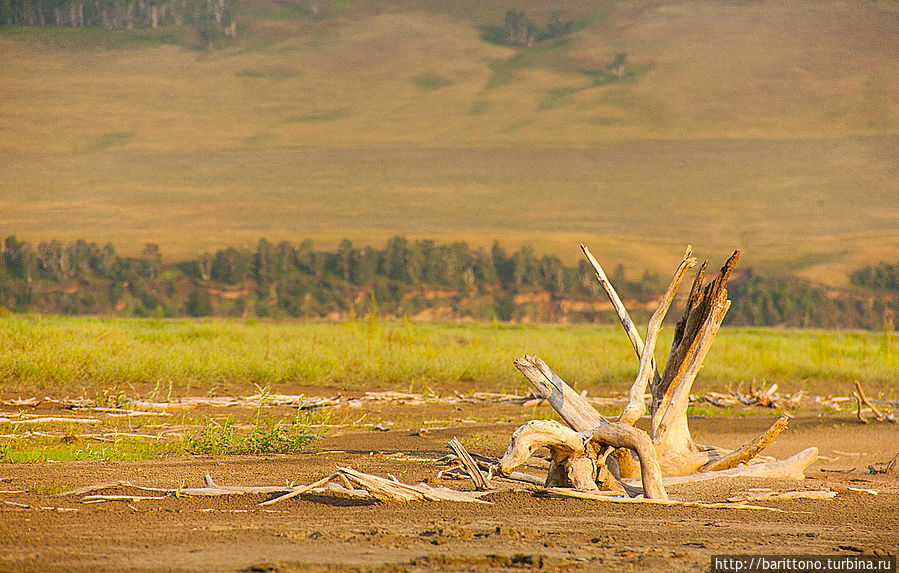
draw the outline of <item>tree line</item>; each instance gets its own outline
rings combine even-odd
[[[463,242],[448,243],[393,237],[382,248],[356,246],[344,239],[335,250],[318,250],[312,241],[275,243],[260,238],[255,248],[228,247],[177,263],[164,263],[158,245],[148,243],[137,256],[120,256],[112,244],[99,245],[82,239],[67,243],[56,240],[32,244],[9,235],[3,242],[0,269],[0,311],[149,316],[233,316],[322,318],[358,316],[377,308],[383,315],[507,321],[614,322],[590,266],[585,260],[568,267],[556,256],[538,254],[528,245],[510,252],[497,243],[488,248],[474,248]],[[737,325],[781,325],[807,327],[880,328],[886,316],[896,310],[899,291],[895,288],[877,291],[867,288],[836,296],[822,288],[794,279],[774,279],[757,276],[750,269],[734,277],[730,284],[731,308],[727,322]],[[609,278],[629,305],[636,320],[645,319],[668,279],[648,272],[631,278],[619,264]],[[854,282],[874,280],[854,278],[888,276],[865,268],[853,275]]]
[[[238,0],[0,0],[0,25],[78,27],[102,27],[108,30],[118,29],[155,28],[164,26],[191,27],[197,29],[204,47],[212,47],[219,38],[237,35]]]

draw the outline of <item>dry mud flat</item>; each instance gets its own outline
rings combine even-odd
[[[518,421],[462,423],[416,436],[395,424],[390,431],[347,430],[330,434],[306,454],[127,462],[79,462],[0,465],[0,491],[0,505],[0,569],[7,571],[479,571],[529,569],[560,570],[708,570],[711,554],[899,554],[899,475],[869,473],[868,465],[887,460],[899,450],[899,428],[891,424],[861,425],[849,418],[807,416],[795,419],[767,452],[780,458],[814,444],[825,458],[810,467],[805,481],[731,479],[668,487],[673,500],[720,501],[757,487],[781,491],[830,489],[838,493],[831,499],[768,500],[752,502],[781,511],[618,504],[596,501],[538,497],[526,492],[499,492],[486,497],[490,504],[444,502],[380,503],[328,495],[302,495],[265,508],[257,505],[272,495],[251,494],[220,497],[167,497],[155,500],[84,503],[84,496],[55,496],[66,488],[122,480],[138,485],[178,488],[202,486],[204,473],[224,485],[274,485],[311,483],[344,466],[414,484],[424,479],[459,489],[471,489],[471,482],[435,480],[441,466],[430,460],[448,453],[446,441],[457,435],[473,452],[500,456]],[[735,447],[768,426],[770,417],[691,419],[694,435],[703,442]],[[152,495],[122,487],[104,493]]]

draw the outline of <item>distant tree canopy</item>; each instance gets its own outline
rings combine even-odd
[[[89,27],[98,26],[108,29],[156,28],[162,26],[191,26],[196,28],[204,45],[208,47],[213,46],[219,38],[236,35],[238,0],[0,0],[0,25]]]
[[[482,36],[484,40],[495,44],[519,47],[531,47],[537,42],[563,37],[585,27],[586,21],[571,20],[563,21],[559,12],[555,12],[547,24],[541,25],[531,19],[523,12],[511,10],[506,12],[503,25],[489,25],[482,27]]]
[[[528,245],[509,253],[497,242],[489,248],[473,248],[463,242],[448,243],[393,237],[382,248],[354,246],[350,240],[342,240],[334,251],[317,250],[311,241],[274,243],[261,238],[255,248],[228,247],[174,264],[165,264],[158,245],[146,244],[137,257],[119,256],[112,244],[100,245],[82,240],[66,243],[57,240],[41,242],[36,246],[9,235],[3,242],[0,264],[0,306],[20,313],[30,311],[75,314],[123,314],[141,316],[207,316],[316,317],[361,315],[375,304],[380,312],[397,316],[423,314],[448,318],[469,318],[481,320],[611,322],[616,318],[606,306],[591,266],[585,260],[568,267],[558,257],[538,254]],[[729,324],[880,328],[885,317],[899,308],[899,295],[894,291],[876,297],[847,293],[835,297],[821,288],[793,279],[765,279],[748,270],[731,280],[730,295],[734,303],[728,315]],[[638,280],[627,276],[623,265],[616,265],[609,277],[622,297],[632,302],[634,319],[644,318],[667,285],[665,278],[646,272]],[[865,285],[895,285],[895,266],[883,264],[859,270],[852,279]]]
[[[854,272],[851,276],[851,283],[872,289],[899,293],[899,263],[891,264],[885,262],[881,262],[876,265],[867,266]]]

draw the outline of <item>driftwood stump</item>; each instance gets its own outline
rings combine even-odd
[[[716,471],[723,475],[736,475],[731,470],[741,464],[748,464],[787,426],[788,417],[781,418],[765,432],[732,452],[693,442],[688,426],[687,408],[692,385],[729,308],[726,285],[740,253],[736,250],[709,283],[704,284],[707,261],[702,264],[693,282],[683,315],[677,325],[664,369],[660,374],[655,364],[654,351],[663,320],[687,271],[696,265],[689,245],[649,323],[644,344],[619,297],[599,264],[587,248],[580,246],[595,270],[598,281],[608,296],[639,359],[638,373],[630,389],[628,402],[615,422],[606,419],[536,356],[526,355],[514,362],[537,394],[545,398],[568,426],[552,421],[530,421],[513,434],[508,450],[498,465],[498,471],[507,475],[527,459],[538,447],[547,447],[553,455],[546,482],[547,487],[571,487],[583,491],[627,489],[620,481],[625,478],[641,477],[644,497],[667,500],[663,476],[683,476],[687,479],[710,479]],[[802,478],[804,469],[817,458],[817,448],[809,448],[783,461],[752,464],[750,475],[759,476]],[[649,433],[633,425],[648,411],[644,397],[648,388],[651,398],[649,406],[650,428]]]

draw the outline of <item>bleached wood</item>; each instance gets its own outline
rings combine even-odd
[[[308,492],[315,488],[322,486],[338,476],[338,472],[336,472],[324,478],[306,486],[294,488],[282,495],[263,502],[257,505],[264,506],[269,506],[303,494]]]
[[[0,423],[7,423],[11,425],[21,425],[34,424],[55,423],[78,424],[95,424],[102,423],[102,420],[94,418],[80,418],[58,417],[38,417],[40,418],[18,419],[0,418]]]
[[[557,375],[536,355],[526,355],[515,360],[513,364],[525,377],[530,383],[536,394],[547,400],[565,422],[574,430],[583,432],[609,422],[586,399],[574,390]]]
[[[655,371],[653,357],[657,339],[662,323],[673,300],[679,285],[688,269],[695,265],[696,260],[690,256],[692,252],[691,247],[688,246],[666,290],[649,322],[644,348],[641,354],[638,372],[629,392],[629,400],[619,417],[618,422],[633,425],[646,411],[646,405],[644,399],[647,387]]]
[[[682,501],[664,499],[631,498],[622,496],[610,495],[614,492],[587,492],[563,488],[552,487],[540,490],[546,494],[583,499],[625,504],[639,504],[693,507],[711,509],[745,509],[778,512],[785,512],[778,508],[739,503],[714,503]]]
[[[662,482],[662,473],[657,459],[655,446],[649,436],[643,431],[630,425],[619,423],[611,423],[592,429],[591,441],[616,448],[627,448],[636,452],[640,460],[641,480],[645,496],[651,499],[669,499]]]
[[[472,480],[476,490],[482,491],[494,489],[487,476],[482,473],[475,461],[464,446],[456,437],[447,442],[449,446],[460,460],[464,469]]]
[[[580,246],[596,271],[598,280],[609,297],[640,360],[637,377],[631,387],[626,405],[615,423],[609,422],[537,357],[527,355],[514,363],[542,398],[546,399],[574,431],[552,421],[532,421],[518,429],[499,467],[500,473],[507,473],[528,458],[536,447],[548,447],[553,455],[545,486],[573,485],[559,490],[570,496],[600,499],[596,481],[606,485],[600,475],[606,466],[632,471],[633,456],[621,452],[635,451],[640,461],[640,481],[631,480],[624,484],[631,492],[641,489],[651,501],[667,499],[665,485],[730,477],[761,477],[803,479],[805,469],[817,459],[818,448],[808,448],[785,460],[747,464],[786,427],[786,419],[779,420],[764,433],[732,452],[696,444],[690,434],[686,414],[691,388],[730,307],[726,286],[729,275],[740,255],[739,251],[734,252],[711,283],[703,287],[705,262],[694,280],[684,314],[677,326],[665,371],[660,378],[653,359],[655,345],[662,322],[686,270],[696,264],[688,248],[650,322],[644,344],[601,267],[586,247]],[[632,426],[646,411],[644,399],[648,385],[651,393],[651,436]],[[732,504],[688,504],[697,507],[736,507]],[[625,427],[637,434],[617,435]],[[856,394],[860,405],[862,398],[860,386]]]
[[[668,476],[663,478],[663,484],[666,486],[724,478],[745,477],[751,477],[801,480],[805,478],[804,470],[818,459],[818,447],[809,447],[783,460],[753,464],[743,464],[731,469],[681,475]],[[639,485],[638,481],[634,479],[626,480],[629,485]]]
[[[586,443],[587,439],[584,435],[553,420],[531,420],[520,427],[513,433],[506,452],[499,462],[498,467],[501,474],[507,475],[514,469],[525,463],[538,448],[549,447],[553,455],[553,462],[571,455],[586,455]]]
[[[88,502],[93,501],[130,501],[132,502],[148,500],[163,500],[168,498],[171,496],[151,496],[129,495],[101,495],[89,495],[84,497],[83,500]]]
[[[764,432],[752,440],[717,460],[708,463],[699,469],[700,472],[715,471],[729,469],[735,467],[741,463],[745,463],[749,461],[772,442],[775,437],[787,428],[789,421],[789,415],[784,415],[776,421]]]
[[[599,426],[587,432],[576,432],[553,420],[533,420],[524,424],[513,433],[508,449],[498,465],[499,472],[506,475],[526,461],[536,449],[543,447],[550,448],[553,463],[548,473],[546,486],[568,485],[582,491],[597,491],[597,458],[602,446],[617,448],[627,448],[636,452],[640,460],[641,480],[646,497],[657,499],[668,499],[662,483],[662,475],[656,459],[653,445],[648,435],[643,431],[626,424],[610,423]]]
[[[771,491],[756,491],[742,492],[729,498],[728,501],[733,502],[773,500],[812,499],[831,499],[837,496],[837,492],[829,489],[823,490],[797,490],[781,492]]]
[[[643,356],[644,343],[636,327],[630,318],[625,306],[599,263],[585,245],[581,242],[580,247],[595,271],[595,275],[600,285],[609,299],[618,317],[620,322],[634,349],[639,360]],[[652,368],[654,373],[654,377],[658,380],[659,376],[653,357],[652,362]]]
[[[892,413],[884,414],[866,397],[858,380],[854,380],[854,384],[857,392],[857,399],[865,404],[871,410],[877,421],[888,421],[894,424],[896,421]],[[866,421],[861,416],[861,409],[859,404],[858,413],[858,418],[864,422]]]
[[[350,480],[369,492],[378,500],[384,502],[396,501],[400,502],[417,501],[453,501],[483,503],[490,503],[478,498],[490,492],[463,492],[440,487],[431,487],[425,484],[412,485],[390,480],[341,466],[338,471],[343,474]]]

